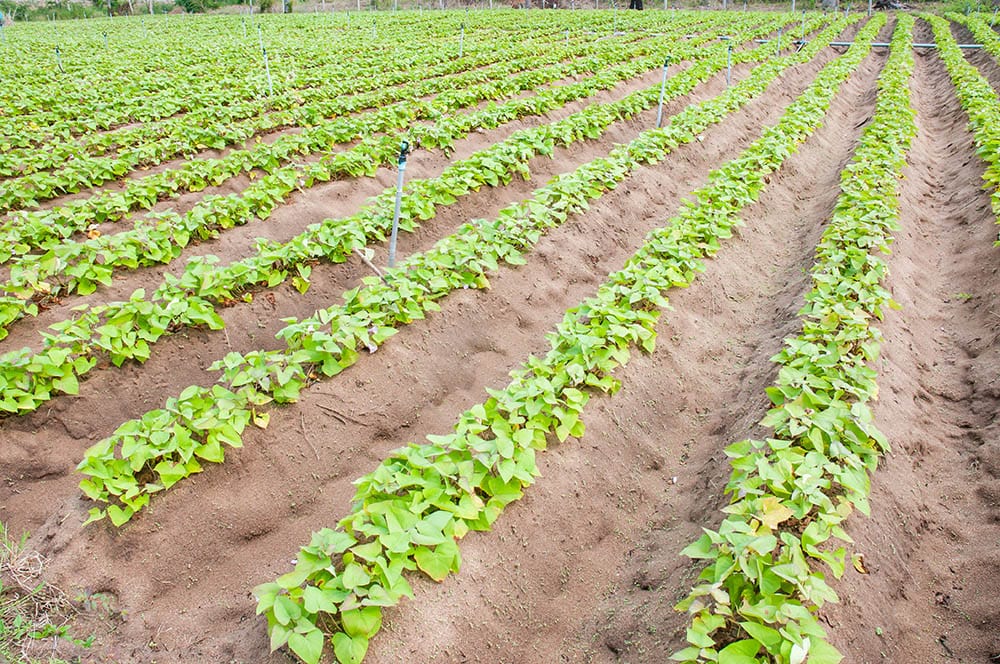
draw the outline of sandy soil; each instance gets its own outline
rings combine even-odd
[[[285,285],[223,312],[229,333],[192,331],[161,340],[150,363],[94,371],[78,397],[58,397],[34,415],[0,421],[0,517],[48,558],[46,579],[65,590],[83,609],[75,629],[96,634],[96,645],[78,653],[86,662],[287,662],[284,652],[269,655],[264,624],[255,616],[251,588],[284,572],[313,529],[333,524],[349,510],[353,481],[402,443],[447,431],[463,409],[482,400],[485,388],[504,386],[510,370],[548,346],[543,336],[677,210],[681,199],[770,125],[836,53],[829,48],[812,62],[789,70],[763,95],[657,165],[644,168],[538,243],[525,266],[500,270],[488,292],[460,291],[443,300],[443,311],[408,327],[342,375],[308,389],[299,403],[276,411],[268,428],[247,433],[244,449],[162,495],[120,532],[106,524],[80,529],[88,504],[80,498],[74,467],[88,446],[190,384],[210,384],[215,378],[205,367],[231,349],[273,348],[281,317],[305,315],[334,301],[368,272],[360,263],[316,267],[306,296]],[[542,478],[501,517],[494,532],[472,534],[462,541],[463,570],[443,583],[414,580],[416,598],[386,612],[384,630],[371,645],[370,662],[661,662],[682,644],[685,618],[672,610],[699,571],[677,553],[704,527],[718,525],[728,467],[721,449],[732,441],[758,434],[775,368],[767,359],[794,333],[814,251],[836,199],[839,177],[874,106],[876,80],[886,53],[871,54],[839,92],[823,126],[772,178],[762,199],[744,211],[745,224],[689,289],[670,294],[673,309],[661,319],[656,353],[637,356],[619,373],[625,387],[613,397],[594,398],[586,410],[587,434],[540,454]],[[902,226],[891,258],[889,285],[902,308],[886,315],[876,420],[894,446],[873,478],[872,517],[853,516],[848,526],[869,573],[850,571],[834,585],[843,601],[820,614],[848,662],[991,662],[1000,651],[1000,440],[997,423],[1000,317],[995,218],[980,187],[982,168],[943,64],[931,53],[919,56],[911,87],[919,130],[902,188]],[[399,242],[404,254],[424,249],[471,217],[488,217],[559,173],[599,156],[653,124],[655,110],[612,127],[605,135],[531,162],[532,180],[472,194]],[[330,183],[300,194],[257,229],[237,229],[186,254],[215,253],[230,261],[244,255],[254,234],[280,238],[335,211],[350,213],[394,178],[386,169],[368,183]],[[571,113],[583,103],[463,140],[452,159],[467,155],[519,129]],[[109,299],[158,282],[162,270],[139,270],[97,295]],[[721,74],[667,108],[669,114],[725,89]],[[28,343],[56,312],[16,327],[11,342]],[[596,97],[613,100],[657,79],[654,72]],[[430,155],[416,167],[422,177],[440,172],[449,160]],[[973,61],[993,80],[995,65],[980,53]]]

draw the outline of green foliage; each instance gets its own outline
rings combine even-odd
[[[862,59],[863,45],[827,66],[801,98],[738,159],[720,169],[670,223],[650,235],[641,250],[592,297],[570,311],[550,337],[551,350],[514,371],[511,383],[462,415],[452,432],[398,450],[359,483],[353,510],[335,529],[320,529],[300,552],[293,571],[255,590],[274,648],[286,645],[305,662],[317,662],[328,642],[339,662],[360,662],[381,625],[381,609],[413,594],[406,577],[419,572],[439,582],[460,569],[459,539],[472,530],[486,530],[538,475],[534,456],[551,442],[584,435],[583,410],[593,392],[614,393],[620,386],[613,372],[628,361],[634,349],[653,351],[656,322],[670,288],[687,286],[738,224],[741,208],[757,199],[770,175],[819,124],[835,91]],[[524,116],[541,114],[659,66],[665,53],[693,62],[668,80],[667,99],[680,97],[725,67],[725,47],[708,41],[726,31],[742,41],[799,18],[750,14],[678,22],[674,39],[624,44],[616,40],[584,47],[574,38],[567,48],[523,49],[523,63],[553,54],[539,70],[519,71],[516,59],[479,61],[487,79],[477,81],[475,66],[453,91],[432,88],[444,81],[381,80],[386,90],[435,94],[433,102],[403,105],[379,92],[359,95],[382,110],[351,117],[350,96],[338,96],[337,107],[312,105],[288,87],[288,105],[273,108],[274,126],[306,125],[303,133],[141,179],[116,192],[44,212],[21,212],[18,223],[0,227],[0,244],[15,260],[0,310],[15,319],[46,298],[73,291],[86,293],[111,280],[114,270],[171,261],[187,243],[267,215],[294,191],[333,179],[367,174],[393,160],[400,136],[445,151],[461,136]],[[476,220],[379,279],[368,278],[339,304],[286,324],[282,350],[228,355],[213,365],[223,376],[212,388],[193,386],[93,446],[80,464],[82,492],[96,503],[90,518],[124,525],[158,493],[224,459],[226,447],[240,447],[247,426],[266,427],[275,405],[295,401],[312,382],[337,375],[409,323],[437,310],[439,300],[459,288],[485,288],[500,264],[518,265],[537,240],[646,163],[655,163],[764,91],[788,66],[807,62],[857,17],[834,17],[832,25],[797,52],[776,58],[776,44],[733,52],[735,62],[764,63],[718,97],[686,108],[667,125],[551,181],[492,220]],[[0,409],[28,413],[57,393],[73,393],[98,360],[145,362],[159,338],[182,326],[222,327],[216,307],[252,298],[254,289],[290,281],[300,292],[308,288],[312,266],[320,260],[341,261],[386,234],[393,194],[388,189],[355,216],[318,223],[287,243],[259,242],[255,255],[226,267],[211,257],[190,261],[180,277],[169,275],[150,297],[138,290],[128,301],[83,308],[48,333],[44,352],[9,352],[0,363]],[[600,136],[608,126],[656,104],[659,85],[514,135],[449,167],[440,177],[409,182],[403,204],[403,227],[411,228],[474,190],[529,176],[528,161],[562,146]],[[67,178],[46,193],[47,172],[41,157],[0,187],[0,198],[17,208],[203,147],[223,147],[243,134],[226,135],[213,145],[209,128],[165,120],[156,132],[79,155],[86,168],[58,170]],[[739,618],[740,639],[716,644],[714,634],[727,623],[724,612],[703,611],[691,624],[692,648],[713,650],[719,661],[751,661],[769,651],[818,663],[835,659],[798,595],[777,593],[772,604],[761,604]],[[765,579],[780,590],[801,577],[809,557],[842,567],[842,555],[817,547],[829,534],[818,526],[795,545],[776,533],[805,503],[761,496],[752,514],[769,532],[736,521],[687,548],[692,557],[713,559],[718,549],[738,542],[740,556],[785,555]],[[183,191],[197,191],[241,172],[259,176],[241,195],[207,197],[187,215],[151,215],[125,233],[66,242],[94,219],[114,220]],[[589,72],[582,80],[465,114],[455,110]],[[878,349],[857,335],[866,319],[840,313],[847,334],[837,342],[871,355]],[[845,496],[859,501],[867,480],[853,468],[834,475]],[[809,403],[776,409],[773,426],[797,427]],[[233,118],[250,137],[260,130],[258,108]],[[805,594],[814,602],[831,599],[828,587],[808,576]],[[861,421],[842,436],[874,436],[861,411],[842,414]],[[773,610],[791,615],[783,632],[761,618]],[[9,161],[0,154],[0,169],[33,152],[30,136]],[[860,32],[858,42],[870,41],[884,21],[880,16]],[[772,392],[773,399],[806,402],[801,391]],[[864,368],[852,365],[859,385],[874,385]],[[750,442],[731,447],[734,456],[756,453]],[[876,308],[883,302],[875,291],[858,302]],[[332,145],[363,138],[349,151],[332,152]],[[832,320],[824,314],[815,334],[829,334]],[[699,23],[700,37],[687,42],[678,38]],[[817,351],[806,343],[796,350],[812,361]],[[308,165],[294,160],[310,152],[322,156]],[[816,30],[826,19],[811,16],[805,30]],[[858,237],[878,245],[878,235],[865,229]],[[66,119],[67,137],[83,126]],[[719,575],[734,555],[711,567]],[[570,64],[556,64],[571,54],[582,55]]]
[[[347,219],[329,219],[281,245],[261,242],[256,255],[222,269],[213,258],[191,260],[180,279],[168,278],[147,302],[145,291],[138,291],[127,301],[82,309],[77,317],[54,326],[42,352],[16,351],[0,357],[0,412],[27,413],[59,393],[75,393],[75,381],[95,366],[97,354],[105,354],[117,367],[127,360],[143,362],[150,357],[151,345],[177,326],[223,327],[214,307],[252,296],[247,290],[255,286],[274,287],[290,277],[301,292],[308,288],[309,263],[321,258],[340,263],[370,240],[385,240],[394,203],[394,188],[389,188],[361,213]],[[77,277],[76,289],[88,291],[110,279],[110,267],[115,264],[113,247],[132,264],[155,259],[154,246],[164,246],[163,257],[175,254],[168,242],[186,243],[194,236],[208,237],[207,225],[222,227],[267,211],[294,187],[314,184],[359,167],[367,171],[396,157],[397,144],[379,138],[376,156],[359,165],[360,150],[337,153],[332,160],[308,167],[305,183],[289,176],[290,169],[279,169],[258,182],[276,198],[262,199],[253,187],[241,197],[254,199],[258,208],[234,208],[235,198],[208,197],[183,218],[168,216],[154,229],[137,230],[132,236],[118,235],[117,244],[85,246],[70,242],[63,245],[88,261],[65,267],[69,258],[57,248],[38,258],[32,271],[22,263],[13,266],[11,282],[34,281],[30,292],[54,290],[49,282],[38,283],[38,275],[58,264]],[[449,205],[484,185],[506,184],[516,173],[528,178],[527,162],[538,154],[551,154],[556,144],[565,145],[599,135],[612,122],[630,116],[655,102],[655,90],[644,90],[618,102],[593,105],[561,121],[515,133],[512,137],[450,166],[440,177],[409,182],[402,206],[402,228],[412,230],[418,219],[432,218],[438,206]],[[446,125],[449,133],[437,132],[437,138],[463,135],[479,127],[493,127],[529,113],[541,113],[610,87],[661,60],[660,54],[613,66],[589,79],[541,92],[532,98],[495,105],[466,117],[452,116]],[[671,85],[672,97],[687,91],[719,68],[701,66]],[[538,80],[537,73],[525,81],[507,80],[517,88]],[[19,315],[17,303],[11,302],[7,310],[15,317]],[[606,62],[594,59],[583,67],[606,66]],[[212,224],[207,220],[221,217],[228,222]],[[479,98],[471,93],[463,103]]]
[[[947,68],[963,108],[969,116],[969,127],[973,134],[978,154],[988,165],[982,177],[990,193],[993,212],[1000,218],[1000,101],[993,87],[965,57],[952,36],[948,20],[932,15],[921,15],[932,27],[940,56]],[[966,25],[975,37],[994,58],[1000,57],[1000,39],[987,22],[979,17],[950,14],[948,18]]]
[[[563,222],[571,212],[585,209],[588,201],[612,187],[641,162],[658,160],[676,145],[694,140],[700,131],[762,92],[791,60],[806,61],[819,46],[815,45],[793,57],[771,60],[755,70],[755,74],[716,99],[684,110],[666,130],[645,133],[627,147],[614,151],[614,159],[599,159],[555,180],[535,193],[533,200],[504,209],[496,221],[468,224],[427,252],[413,256],[395,271],[387,282],[369,277],[362,288],[345,293],[345,304],[322,310],[304,321],[293,321],[277,335],[286,342],[287,350],[228,355],[213,367],[223,372],[217,395],[204,388],[190,387],[179,398],[137,420],[123,424],[115,434],[89,450],[79,469],[90,476],[81,486],[90,498],[104,502],[116,501],[115,519],[122,522],[147,503],[150,493],[167,487],[157,482],[141,484],[137,477],[165,462],[172,476],[201,471],[200,463],[187,466],[216,429],[238,412],[296,400],[304,387],[320,376],[333,376],[354,363],[366,348],[371,353],[400,327],[437,309],[436,300],[459,288],[481,288],[488,285],[486,274],[503,261],[517,265],[522,251],[533,244],[545,229]],[[653,104],[659,91],[654,87],[606,105],[595,105],[554,125],[513,135],[506,146],[521,146],[513,151],[498,143],[510,162],[509,170],[517,173],[536,148],[548,151],[560,135],[564,144],[595,134],[619,118],[628,117]],[[684,92],[725,65],[725,47],[719,46],[711,62],[696,66],[671,80],[671,96]],[[473,173],[457,164],[446,176],[458,175],[463,187],[476,188],[478,183],[466,179]],[[742,57],[764,59],[771,53],[767,47]],[[464,191],[436,190],[450,200]],[[197,301],[194,297],[177,295],[187,306]],[[839,28],[831,28],[823,34],[827,43]],[[103,518],[104,509],[94,508],[93,519]],[[331,247],[328,240],[304,246]],[[239,426],[235,443],[230,435],[224,442],[239,445]],[[432,191],[420,186],[422,197]]]
[[[385,239],[394,202],[394,190],[390,188],[374,200],[373,204],[352,218],[326,220],[283,245],[260,243],[257,255],[222,269],[210,259],[191,261],[179,281],[169,277],[148,302],[140,290],[128,301],[84,309],[77,318],[52,327],[55,334],[46,335],[46,351],[37,355],[21,350],[0,358],[0,399],[0,410],[14,413],[29,412],[60,392],[68,392],[59,386],[81,376],[95,366],[97,353],[105,353],[116,366],[127,360],[145,361],[158,338],[180,325],[220,328],[222,324],[213,307],[251,296],[245,289],[258,285],[275,286],[291,275],[298,289],[308,289],[309,262],[322,258],[340,263],[368,241]],[[632,94],[618,102],[593,105],[560,121],[534,129],[520,131],[501,142],[447,168],[439,178],[409,182],[402,206],[402,228],[412,230],[417,220],[431,218],[437,206],[448,205],[484,185],[506,184],[515,173],[529,178],[526,163],[537,154],[550,154],[557,143],[564,145],[598,136],[612,122],[628,117],[654,103],[657,91],[652,88]],[[611,67],[588,80],[541,92],[533,98],[492,107],[450,125],[453,131],[467,132],[478,126],[495,126],[526,113],[538,113],[608,87],[660,61],[661,54]],[[720,68],[718,58],[698,64],[684,75],[671,80],[668,91],[671,98],[684,93]],[[396,146],[384,143],[382,159],[391,159]],[[107,270],[107,252],[102,252],[98,269]],[[713,36],[709,33],[688,46],[693,49]],[[176,225],[167,230],[173,238],[185,232]]]
[[[872,324],[892,302],[889,292],[880,285],[886,274],[885,263],[875,254],[887,251],[898,215],[897,185],[916,126],[909,100],[909,81],[913,66],[912,37],[913,17],[899,15],[889,58],[879,79],[877,105],[871,122],[864,130],[854,158],[842,173],[840,198],[818,248],[812,274],[813,286],[800,313],[804,329],[773,358],[780,368],[776,385],[766,390],[774,406],[760,423],[774,431],[770,438],[737,442],[725,449],[734,470],[725,490],[733,497],[718,531],[708,530],[682,553],[707,563],[692,591],[676,608],[693,616],[686,636],[690,645],[671,657],[680,662],[773,662],[781,664],[820,663],[837,664],[843,657],[825,640],[826,634],[814,616],[815,609],[838,599],[820,566],[838,578],[844,573],[846,552],[830,541],[852,542],[840,525],[856,509],[867,514],[868,476],[889,444],[875,427],[867,403],[877,395],[876,374],[868,365],[877,358],[881,335]],[[842,62],[860,62],[878,25],[869,24]]]
[[[0,257],[17,256],[3,290],[10,295],[0,310],[0,339],[5,333],[2,328],[31,312],[36,301],[50,299],[70,290],[86,295],[110,281],[116,269],[168,263],[190,242],[215,237],[219,231],[263,218],[295,191],[337,178],[373,174],[378,167],[393,164],[399,142],[385,132],[405,127],[418,120],[439,118],[434,125],[417,125],[408,131],[408,140],[423,147],[449,149],[454,141],[477,129],[491,128],[525,115],[540,114],[609,87],[649,67],[662,58],[660,45],[648,44],[631,50],[637,59],[613,66],[622,56],[622,47],[583,48],[592,57],[511,75],[538,60],[535,54],[514,63],[503,63],[498,70],[475,71],[458,79],[472,80],[501,75],[463,90],[450,89],[458,81],[447,78],[418,85],[416,89],[392,90],[393,95],[437,93],[433,101],[419,103],[401,102],[357,118],[344,117],[322,122],[301,132],[246,150],[235,150],[222,159],[192,161],[183,167],[138,180],[120,192],[112,190],[49,212],[17,214],[0,234]],[[131,231],[77,241],[71,236],[98,220],[105,221],[121,217],[138,205],[151,208],[162,198],[218,184],[241,173],[266,174],[241,193],[223,197],[207,196],[187,214],[161,213],[137,222]],[[140,154],[150,151],[147,143],[142,149],[109,158],[79,159],[66,169],[86,176],[88,185],[101,184],[103,177],[116,177],[137,165]],[[584,73],[596,74],[578,83],[545,90],[533,97],[507,102],[464,115],[453,112],[485,100],[515,95],[539,84]],[[62,176],[56,171],[40,172],[23,190],[33,198],[41,191],[61,191],[78,185],[51,184]],[[209,132],[216,140],[236,132],[236,140],[245,140],[261,129],[259,120],[247,127]],[[264,116],[270,128],[292,124],[306,111]],[[359,99],[338,103],[326,101],[320,117],[358,108]],[[325,155],[317,163],[280,165],[294,156],[318,152]],[[337,145],[362,138],[357,146],[337,152]],[[563,60],[568,52],[558,48],[548,59]],[[374,104],[384,100],[384,94],[365,101]],[[21,196],[15,180],[10,195]],[[203,140],[205,134],[197,131],[193,140]],[[696,44],[690,44],[685,51],[695,53]],[[169,141],[169,150],[176,149],[176,141]],[[686,25],[676,26],[679,35]]]
[[[820,120],[826,107],[816,101],[832,93],[813,87],[781,123],[743,157],[711,175],[710,184],[669,224],[650,235],[645,245],[589,299],[569,312],[550,338],[551,350],[542,358],[532,358],[512,374],[512,383],[464,413],[451,433],[397,450],[371,474],[358,480],[353,510],[337,527],[316,532],[309,545],[300,550],[294,571],[256,589],[259,613],[266,616],[274,647],[287,643],[307,663],[318,661],[318,652],[297,650],[288,635],[333,625],[333,650],[340,662],[358,662],[378,626],[379,610],[413,594],[405,573],[419,570],[438,582],[459,569],[460,557],[456,541],[472,530],[488,530],[508,504],[518,499],[538,474],[534,456],[551,441],[583,436],[585,428],[580,416],[592,389],[614,394],[619,385],[611,373],[629,360],[632,345],[652,352],[659,309],[668,306],[663,293],[671,288],[687,286],[739,220],[734,214],[760,195],[766,174],[776,169],[793,146],[802,142]],[[592,196],[589,187],[612,187],[640,164],[659,161],[677,144],[690,140],[720,116],[750,100],[797,58],[807,60],[844,27],[842,23],[798,55],[771,61],[716,99],[689,107],[664,129],[648,131],[632,142],[537,191],[533,199],[500,214],[503,229],[521,228],[520,233],[560,222]],[[830,67],[842,81],[861,58],[851,57],[841,67]],[[360,630],[350,617],[356,610],[369,611],[372,619]],[[750,641],[730,646],[727,659],[752,650]],[[759,175],[748,169],[748,164],[760,165]],[[837,77],[820,77],[828,87]],[[870,40],[877,27],[861,37]]]

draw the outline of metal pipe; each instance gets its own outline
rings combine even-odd
[[[911,45],[915,48],[937,48],[937,45],[933,43],[914,43]],[[980,44],[958,44],[957,47],[964,49],[980,49],[984,47]],[[851,46],[854,42],[835,41],[830,43],[831,46]],[[886,48],[890,46],[890,43],[882,42],[875,42],[870,45],[876,47]]]
[[[661,126],[663,105],[668,68],[670,61],[670,57],[667,55],[663,67],[663,74],[659,99],[656,124],[657,129]]]
[[[804,44],[808,43],[808,40],[798,39],[799,40],[794,40],[789,43],[793,45],[798,44]],[[753,42],[762,44],[771,42],[771,39],[755,39]],[[848,45],[851,43],[847,43]]]
[[[269,62],[266,49],[263,42],[261,26],[258,24],[258,33],[260,45],[262,52],[266,75],[268,86],[268,96],[273,98],[273,87],[271,74],[269,68]]]
[[[731,85],[732,59],[732,41],[727,41],[727,62],[726,81],[726,85],[728,89]]]
[[[407,158],[410,147],[408,141],[402,141],[398,161],[398,170],[397,189],[396,193],[394,215],[388,251],[388,267],[391,268],[395,267],[396,259],[396,249],[399,220],[401,212],[401,201],[404,182],[404,176]]]

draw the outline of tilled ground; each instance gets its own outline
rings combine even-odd
[[[332,302],[369,272],[360,262],[318,267],[305,297],[284,286],[223,312],[229,332],[188,332],[162,340],[148,364],[94,371],[78,397],[60,397],[34,415],[0,422],[0,517],[13,529],[33,532],[32,545],[48,557],[47,579],[85,602],[79,628],[95,630],[98,642],[82,656],[94,662],[287,662],[285,653],[269,655],[264,624],[255,615],[251,588],[284,572],[312,530],[333,524],[349,510],[354,481],[402,443],[449,430],[458,414],[507,382],[507,372],[548,347],[543,335],[638,248],[647,232],[668,222],[686,195],[757,137],[837,54],[831,47],[809,63],[786,71],[765,93],[656,165],[642,168],[591,206],[542,238],[521,267],[500,269],[488,291],[459,291],[442,301],[442,311],[415,323],[337,378],[309,388],[299,403],[277,410],[268,429],[248,432],[244,448],[167,492],[120,532],[107,525],[79,528],[89,505],[79,495],[74,467],[89,445],[189,385],[214,382],[207,366],[230,351],[274,346],[280,317],[305,315]],[[795,332],[813,254],[837,198],[839,178],[874,107],[876,81],[886,54],[879,49],[868,56],[835,97],[824,124],[772,178],[761,200],[743,211],[743,226],[688,289],[670,294],[673,309],[660,319],[656,352],[635,357],[620,373],[622,392],[592,400],[585,413],[587,433],[540,454],[541,479],[498,520],[494,532],[471,534],[462,541],[463,571],[439,584],[415,579],[415,599],[385,612],[385,626],[368,653],[371,662],[661,662],[682,644],[686,619],[671,609],[690,587],[699,569],[677,553],[704,528],[718,525],[729,468],[722,450],[730,442],[757,435],[776,368],[767,359]],[[849,528],[868,573],[849,572],[833,585],[843,601],[822,610],[833,641],[852,662],[985,662],[1000,652],[1000,444],[995,423],[1000,318],[995,219],[980,185],[982,169],[946,72],[935,54],[919,54],[911,90],[919,130],[902,190],[903,212],[888,283],[902,309],[886,314],[876,420],[894,446],[873,478],[872,517],[853,516]],[[532,180],[473,194],[401,240],[403,254],[424,250],[470,218],[489,217],[556,175],[604,154],[656,122],[653,109],[609,129],[603,136],[531,161]],[[355,192],[342,181],[313,188],[276,212],[270,232],[283,236],[336,210],[348,214],[395,177],[385,169]],[[456,143],[456,159],[527,127],[658,82],[657,70],[543,118],[530,118]],[[193,252],[239,259],[256,231],[247,227]],[[665,117],[726,88],[722,73],[666,107]],[[160,269],[127,275],[114,293],[158,282]],[[437,154],[415,168],[424,177],[440,172],[449,160]],[[44,319],[15,328],[15,339],[36,335]],[[930,41],[926,27],[918,24],[917,41]],[[976,66],[996,68],[979,53]]]

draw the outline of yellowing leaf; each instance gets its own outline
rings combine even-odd
[[[768,496],[760,501],[761,513],[760,511],[759,518],[766,527],[772,530],[776,528],[779,524],[785,521],[793,515],[792,511],[781,503],[780,499],[772,496]]]
[[[269,413],[259,413],[254,410],[252,417],[254,425],[262,429],[266,429],[269,423],[270,415]]]

